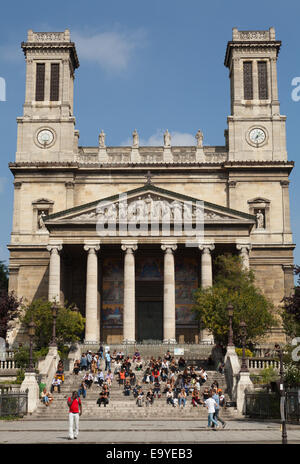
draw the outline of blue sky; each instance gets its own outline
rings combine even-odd
[[[78,50],[80,66],[76,73],[74,110],[81,145],[97,146],[99,130],[103,129],[107,135],[106,141],[108,145],[125,144],[131,136],[133,129],[137,128],[142,143],[157,142],[166,128],[177,136],[178,143],[191,141],[199,128],[204,132],[204,145],[223,145],[227,116],[230,112],[230,93],[228,71],[223,65],[227,41],[231,40],[233,27],[243,30],[262,30],[274,25],[276,32],[276,38],[283,41],[278,63],[278,79],[281,114],[287,115],[287,144],[289,160],[294,160],[296,164],[291,177],[290,195],[291,199],[291,216],[295,244],[300,239],[300,225],[297,198],[300,187],[300,176],[298,168],[298,159],[300,127],[300,103],[292,100],[292,79],[300,75],[300,31],[299,27],[300,5],[296,1],[253,0],[249,3],[233,0],[212,0],[208,2],[197,0],[117,0],[61,1],[53,0],[49,2],[32,1],[26,2],[7,2],[1,8],[0,31],[0,76],[6,81],[6,101],[0,101],[0,209],[1,213],[0,238],[0,260],[9,260],[6,245],[10,242],[13,202],[12,175],[8,168],[8,163],[14,160],[16,148],[16,116],[21,116],[25,90],[25,64],[20,42],[26,40],[28,28],[37,31],[62,31],[69,28]],[[295,250],[295,262],[300,264],[300,250]]]

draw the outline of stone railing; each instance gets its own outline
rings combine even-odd
[[[236,41],[258,41],[275,40],[275,31],[272,27],[268,30],[256,30],[240,31],[236,28],[233,29],[233,40]]]
[[[208,147],[200,151],[192,146],[190,147],[172,147],[167,151],[162,147],[142,147],[134,149],[130,147],[107,147],[99,149],[96,147],[79,147],[79,151],[75,158],[76,162],[84,164],[158,164],[162,163],[175,164],[187,164],[210,163],[221,163],[227,161],[227,153],[225,147]]]
[[[5,360],[0,360],[0,369],[3,370],[7,370],[18,369],[19,367],[19,366],[16,361],[13,360],[15,359],[7,359]]]
[[[267,357],[261,358],[263,357],[248,357],[247,360],[248,369],[251,370],[260,370],[271,367],[275,369],[279,369],[280,367],[280,363],[279,359],[276,359]]]
[[[38,369],[40,377],[42,383],[46,384],[46,389],[50,389],[53,378],[55,375],[57,368],[58,363],[60,358],[57,351],[57,347],[50,347],[47,355],[45,359],[41,360],[38,364]]]
[[[19,393],[20,391],[20,385],[16,384],[15,385],[11,384],[1,384],[0,387],[0,394],[2,395],[10,393]]]

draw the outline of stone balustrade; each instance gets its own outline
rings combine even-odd
[[[247,359],[248,370],[260,370],[271,367],[275,369],[279,369],[280,367],[280,363],[278,359],[271,358],[265,357],[264,358],[260,357],[252,357]]]
[[[13,360],[15,359],[10,358],[5,360],[0,360],[0,370],[9,370],[18,369],[19,367],[19,366],[16,361]]]

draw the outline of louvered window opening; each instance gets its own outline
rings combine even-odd
[[[50,101],[58,101],[59,99],[59,63],[52,63],[51,65],[51,69],[50,88]]]
[[[267,63],[264,61],[260,61],[262,62],[258,62],[258,81],[259,99],[263,100],[268,98],[268,93],[267,74]]]
[[[247,100],[252,100],[253,98],[253,83],[252,66],[252,62],[244,62],[243,65],[244,88],[244,99]]]
[[[36,101],[44,101],[45,93],[45,63],[37,63],[36,70]]]

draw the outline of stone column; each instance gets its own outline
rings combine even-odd
[[[124,264],[124,297],[123,330],[123,343],[133,344],[136,342],[135,337],[135,262],[134,253],[137,249],[136,243],[123,243],[121,247],[122,250],[125,251]]]
[[[88,252],[87,259],[86,286],[86,314],[85,337],[85,342],[94,342],[99,343],[100,339],[100,316],[98,308],[98,259],[97,252],[100,248],[99,244],[94,243],[94,244],[84,244],[84,250]]]
[[[215,245],[211,244],[202,244],[204,245],[199,245],[199,249],[202,251],[201,258],[201,287],[204,288],[211,287],[213,283],[212,267],[212,263],[211,252],[215,247]]]
[[[212,262],[211,251],[214,250],[215,246],[214,244],[203,244],[198,247],[202,251],[201,258],[201,288],[207,288],[212,287],[213,283]],[[213,337],[209,330],[205,329],[200,331],[200,335],[201,341],[213,342]]]
[[[241,257],[244,270],[249,270],[250,268],[249,257],[249,253],[251,249],[251,244],[237,244],[237,249],[240,250],[240,257]]]
[[[49,283],[48,296],[48,300],[52,302],[55,301],[60,304],[60,278],[61,270],[60,255],[59,253],[62,249],[62,245],[57,244],[55,245],[48,245],[46,249],[50,252],[49,275]]]
[[[177,249],[177,244],[164,244],[160,246],[164,252],[165,250],[164,259],[164,299],[163,322],[163,343],[176,343],[176,323],[175,300],[175,269],[174,256],[173,252]]]

